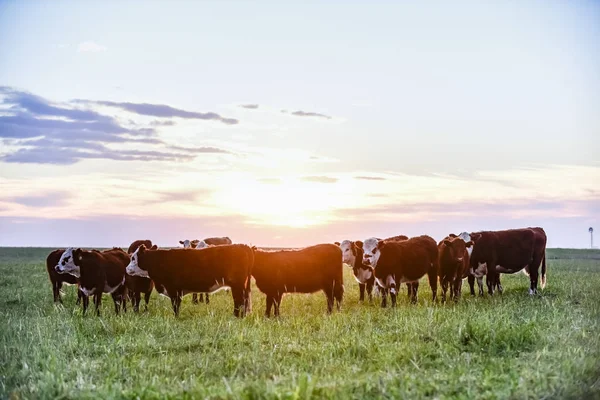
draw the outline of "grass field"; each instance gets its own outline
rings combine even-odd
[[[0,261],[0,397],[5,398],[315,398],[561,398],[600,399],[600,251],[548,250],[548,286],[540,296],[527,296],[528,278],[521,274],[503,277],[504,295],[479,298],[464,297],[458,304],[432,304],[428,284],[421,283],[418,306],[409,305],[403,288],[397,309],[382,309],[376,304],[358,304],[358,288],[348,268],[345,272],[346,294],[341,312],[327,316],[325,295],[290,295],[283,299],[280,319],[264,319],[265,297],[253,288],[253,314],[244,319],[233,318],[230,292],[215,293],[209,305],[191,305],[190,296],[185,298],[179,319],[173,316],[169,300],[153,293],[148,313],[115,316],[110,297],[104,296],[102,318],[92,312],[83,318],[77,306],[74,286],[65,288],[64,306],[54,306],[44,261],[49,249],[1,248]]]

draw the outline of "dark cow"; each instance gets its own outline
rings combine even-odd
[[[255,260],[252,274],[260,291],[266,294],[266,316],[269,317],[273,306],[275,316],[279,315],[282,296],[286,293],[313,293],[320,290],[324,291],[327,297],[327,308],[329,313],[333,311],[334,300],[338,302],[336,307],[340,308],[344,292],[343,279],[342,253],[339,247],[333,244],[320,244],[299,250],[276,251],[272,252],[255,250]]]
[[[89,296],[94,296],[94,303],[96,307],[96,312],[99,316],[102,296],[103,293],[110,293],[113,299],[115,307],[115,313],[118,314],[122,303],[123,307],[123,311],[126,311],[126,305],[125,301],[127,294],[127,289],[125,283],[125,269],[129,261],[129,255],[120,248],[115,248],[101,252],[96,250],[89,251],[70,248],[65,251],[56,267],[57,272],[62,273],[70,273],[79,277],[80,283],[80,290],[83,294],[83,309],[84,315],[87,310],[89,300]]]
[[[540,265],[542,269],[541,273],[542,289],[546,286],[546,275],[545,248],[547,239],[545,232],[541,227],[516,229],[500,231],[485,231],[468,234],[474,244],[470,262],[471,272],[478,280],[480,296],[483,294],[482,276],[487,275],[488,294],[493,294],[495,287],[502,293],[502,287],[500,283],[500,273],[513,273],[524,270],[530,275],[530,294],[537,294],[537,288]]]
[[[60,274],[54,269],[59,262],[61,257],[65,251],[64,249],[58,249],[53,251],[47,256],[46,263],[47,270],[52,287],[54,302],[58,302],[62,303],[61,290],[63,284],[74,285],[78,285],[79,281],[78,277],[70,274]],[[81,300],[81,292],[77,288],[78,298],[76,304],[79,304]]]
[[[363,264],[366,266],[371,266],[376,265],[378,259],[380,254],[378,248],[378,244],[382,239],[376,237],[372,237],[365,240],[361,247],[363,250]],[[382,240],[387,241],[401,241],[408,240],[408,237],[404,235],[398,235]],[[383,295],[383,294],[387,295],[387,290],[380,286],[376,282],[375,286],[379,292]],[[411,283],[407,281],[407,294],[410,299],[412,292]],[[359,244],[362,242],[358,241],[357,244]]]
[[[461,238],[451,234],[438,244],[439,264],[438,276],[442,290],[442,302],[446,302],[446,294],[449,286],[450,288],[450,298],[456,300],[460,296],[463,279],[469,277],[469,255],[468,248],[472,246],[473,242],[466,242]]]
[[[133,242],[132,242],[127,251],[128,254],[132,254],[140,245],[144,244],[147,248],[151,248],[152,246],[152,241],[150,240],[137,240]]]
[[[246,245],[237,244],[211,247],[200,250],[191,249],[151,250],[142,245],[132,256],[126,272],[130,275],[148,277],[153,280],[159,292],[170,297],[175,315],[179,314],[182,296],[189,293],[200,292],[212,293],[227,287],[231,288],[234,305],[234,316],[243,316],[251,311],[251,274],[254,257],[253,249]]]
[[[410,282],[411,302],[416,304],[419,283],[419,279],[427,274],[432,293],[433,301],[436,301],[437,289],[438,253],[437,243],[431,237],[425,235],[402,241],[379,241],[377,246],[379,254],[375,264],[371,263],[374,268],[376,282],[385,289],[389,290],[392,302],[392,308],[396,306],[397,288],[401,282]],[[382,308],[387,306],[387,295],[384,291],[382,301]]]
[[[141,295],[144,294],[145,308],[147,311],[149,301],[154,285],[153,281],[150,278],[138,276],[131,276],[127,274],[125,282],[128,290],[128,295],[131,299],[134,312],[138,312],[141,301]],[[136,251],[142,244],[148,248],[157,249],[156,245],[153,246],[151,240],[139,240],[134,242],[129,246],[128,253],[130,255]]]
[[[364,264],[363,261],[363,243],[360,241],[343,240],[341,244],[338,244],[342,251],[342,261],[352,267],[354,276],[359,285],[359,301],[364,301],[366,291],[370,302],[372,302],[372,294],[375,283],[375,278],[372,267]]]

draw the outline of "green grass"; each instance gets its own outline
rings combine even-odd
[[[345,275],[346,292],[342,312],[327,316],[325,295],[290,295],[283,299],[280,319],[264,319],[265,297],[254,289],[252,315],[242,320],[232,317],[232,301],[228,291],[213,295],[210,305],[192,305],[189,296],[184,299],[180,318],[173,317],[169,300],[153,294],[148,313],[115,316],[110,297],[104,296],[102,318],[97,318],[93,312],[82,318],[73,286],[65,289],[65,307],[54,306],[44,261],[49,249],[0,248],[0,398],[333,398],[561,398],[600,398],[600,267],[599,252],[580,252],[572,250],[548,250],[548,286],[541,296],[527,296],[528,278],[521,274],[503,277],[504,295],[481,298],[464,297],[458,304],[432,304],[428,284],[421,282],[418,306],[409,305],[403,288],[397,309],[380,309],[377,304],[358,305],[358,288],[348,268]]]

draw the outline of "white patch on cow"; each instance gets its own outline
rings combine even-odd
[[[120,283],[113,287],[111,287],[107,284],[105,282],[105,285],[103,291],[105,293],[111,294],[119,288],[125,283],[125,278],[124,276],[122,280]]]
[[[208,293],[212,293],[210,294],[217,292],[221,290],[227,289],[229,286],[225,284],[224,279],[222,282],[218,282],[216,279],[215,284],[214,284],[208,289]]]
[[[85,295],[88,296],[92,296],[94,293],[96,288],[89,289],[82,287],[80,287],[81,292]]]
[[[385,283],[384,281],[376,277],[375,279],[377,283],[380,287],[386,288]]]
[[[182,244],[183,248],[195,248],[198,242],[199,242],[197,239],[193,240],[189,240],[187,239],[179,242]]]
[[[76,277],[80,278],[80,270],[78,266],[74,264],[73,253],[74,249],[71,247],[66,249],[55,268],[55,271],[62,274],[70,274]]]
[[[355,274],[354,276],[357,282],[363,284],[367,282],[372,276],[372,270],[368,269],[359,269]]]
[[[350,265],[351,267],[355,265],[354,264],[356,256],[353,254],[352,249],[352,241],[349,240],[345,240],[340,243],[340,248],[342,252],[342,259],[343,263]]]
[[[528,295],[534,295],[538,292],[535,290],[530,288],[528,293],[530,294]]]
[[[392,288],[391,289],[390,293],[395,294],[396,294],[396,282],[393,276],[389,274],[386,280],[386,287]]]
[[[380,252],[378,248],[379,239],[374,237],[366,239],[363,243],[364,254],[363,257],[363,262],[365,265],[369,265],[375,268],[380,255]]]
[[[476,277],[479,278],[480,278],[487,274],[487,263],[478,263],[478,266],[474,271],[471,267],[471,274]]]
[[[149,278],[149,276],[148,272],[139,268],[138,263],[138,255],[139,247],[131,256],[130,262],[126,268],[126,273],[129,275],[133,276],[137,276]]]

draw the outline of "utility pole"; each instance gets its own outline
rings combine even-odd
[[[590,248],[593,249],[593,227],[590,227],[588,231],[589,231],[590,235]]]

